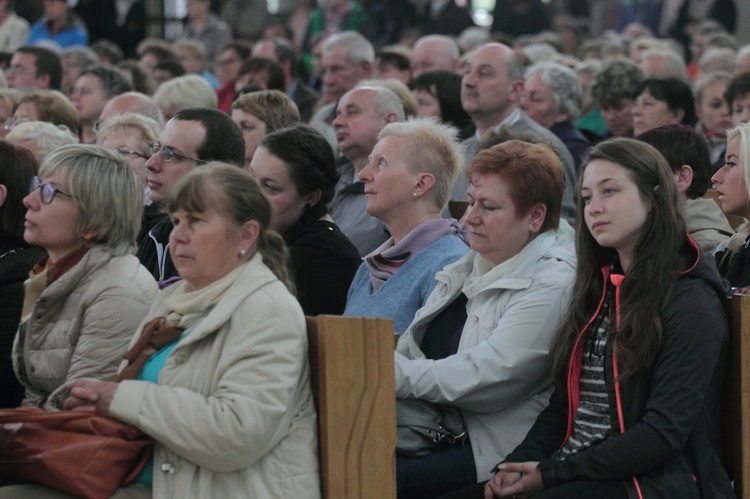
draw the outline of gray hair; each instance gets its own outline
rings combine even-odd
[[[582,89],[576,73],[571,69],[561,64],[554,62],[540,62],[533,65],[526,71],[525,77],[526,81],[538,73],[542,82],[552,90],[556,111],[561,114],[566,114],[571,121],[576,119],[580,113],[582,102]]]
[[[402,156],[410,170],[415,173],[426,172],[434,176],[435,182],[429,192],[436,207],[441,210],[445,207],[449,199],[453,185],[462,165],[462,156],[461,147],[457,140],[458,133],[456,129],[447,125],[440,123],[434,118],[411,118],[404,122],[387,124],[380,132],[378,136],[379,141],[389,136],[394,136],[405,140],[405,149]]]
[[[741,61],[745,58],[745,57],[750,56],[750,44],[746,44],[748,45],[744,45],[739,48],[736,54],[736,59],[735,61],[738,66]]]
[[[81,69],[86,68],[85,67],[99,64],[99,60],[95,51],[89,47],[81,45],[76,45],[63,49],[61,56],[61,61],[64,66],[70,65],[70,62]]]
[[[163,83],[154,94],[153,98],[159,108],[163,109],[172,106],[176,105],[182,108],[191,107],[205,107],[214,109],[218,107],[218,98],[216,93],[208,82],[202,76],[192,74],[178,77],[169,80]]]
[[[371,43],[362,35],[354,31],[346,31],[332,35],[326,39],[322,47],[323,52],[327,52],[337,47],[341,46],[346,49],[346,56],[353,64],[358,65],[364,61],[373,64],[375,57],[375,52]]]
[[[685,81],[688,77],[686,65],[682,57],[673,50],[665,48],[649,48],[642,53],[642,61],[652,58],[661,58],[663,65],[663,73],[645,76],[649,77],[673,77]]]
[[[705,74],[719,71],[734,72],[736,64],[736,52],[730,48],[711,48],[704,52],[698,61],[698,66],[700,74]]]
[[[407,115],[416,115],[417,104],[415,99],[406,85],[396,79],[374,80],[362,80],[354,88],[366,88],[376,91],[376,95],[374,105],[374,110],[377,116],[382,116],[389,113],[394,113],[398,116],[397,121],[404,121]],[[397,106],[389,93],[394,95],[398,98],[400,106]],[[380,92],[383,88],[390,92]]]
[[[457,60],[460,56],[460,50],[459,46],[455,40],[448,36],[437,34],[432,34],[421,37],[414,43],[414,48],[423,43],[429,41],[434,42],[438,42],[441,46],[443,52],[450,57]]]
[[[79,207],[77,230],[80,235],[95,231],[94,236],[90,243],[100,245],[118,255],[132,252],[141,224],[141,215],[143,207],[143,187],[136,174],[122,156],[115,152],[95,145],[75,145],[63,146],[47,156],[40,167],[39,173],[40,177],[47,177],[57,172],[67,182],[70,193],[76,201]],[[116,209],[112,209],[114,199],[117,203]]]
[[[34,141],[36,147],[34,151],[36,157],[41,162],[52,152],[63,146],[77,144],[78,140],[77,136],[65,125],[56,125],[50,122],[36,121],[30,121],[21,123],[13,127],[6,137],[7,140],[17,143],[27,140]]]
[[[374,92],[373,107],[374,113],[378,116],[383,116],[387,114],[393,113],[397,115],[397,121],[404,121],[405,117],[403,104],[398,96],[388,88],[380,86],[372,86],[370,87],[364,87]]]

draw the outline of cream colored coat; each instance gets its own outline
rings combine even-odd
[[[128,245],[111,251],[95,245],[80,261],[42,292],[27,323],[16,336],[13,349],[13,365],[18,378],[26,387],[23,405],[39,406],[49,410],[59,409],[66,395],[65,384],[71,380],[85,377],[103,380],[113,380],[135,328],[144,318],[158,292],[155,280],[133,255],[127,254],[131,249]]]
[[[159,384],[137,381],[123,381],[117,389],[110,408],[111,417],[137,426],[157,441],[154,458],[153,498],[320,498],[317,452],[317,423],[310,386],[306,333],[303,313],[297,301],[263,263],[257,253],[246,265],[238,279],[202,321],[174,347],[159,375]],[[178,283],[163,291],[148,314],[147,320],[165,314],[165,299],[182,287]]]
[[[396,362],[396,397],[421,399],[436,403],[455,405],[461,409],[472,446],[478,481],[490,479],[492,468],[521,442],[541,411],[547,406],[552,389],[552,380],[548,357],[549,345],[570,298],[570,289],[575,270],[575,255],[573,240],[565,235],[548,232],[536,237],[515,257],[489,270],[486,260],[473,251],[436,274],[438,284],[397,345]],[[456,354],[437,361],[426,359],[419,346],[429,323],[463,291],[467,298],[467,317]]]

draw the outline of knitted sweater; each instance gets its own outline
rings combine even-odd
[[[364,262],[359,268],[349,289],[346,308],[344,312],[344,316],[356,316],[389,318],[393,320],[395,332],[399,335],[406,330],[412,321],[417,310],[423,306],[436,284],[435,275],[447,265],[456,261],[470,250],[459,236],[449,235],[439,239],[412,257],[377,290],[373,292],[369,271]]]

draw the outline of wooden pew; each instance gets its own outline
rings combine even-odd
[[[729,382],[730,393],[729,412],[731,416],[731,425],[730,438],[725,439],[725,444],[729,445],[731,464],[734,477],[734,486],[736,494],[739,499],[750,499],[750,294],[735,294],[731,301],[730,377]]]
[[[318,411],[322,497],[326,499],[396,499],[395,459],[396,425],[393,322],[386,319],[381,319],[329,316],[307,317],[307,322],[313,390]]]

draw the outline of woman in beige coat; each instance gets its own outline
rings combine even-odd
[[[27,243],[45,249],[48,255],[35,266],[26,284],[21,320],[13,350],[13,364],[17,377],[25,387],[24,405],[55,409],[61,408],[66,382],[79,377],[113,380],[134,329],[146,314],[158,291],[155,281],[132,254],[140,223],[143,192],[135,173],[118,153],[94,146],[71,145],[62,148],[47,157],[23,202],[28,210],[25,217],[24,238]]]
[[[279,235],[268,229],[272,206],[249,174],[233,166],[213,163],[196,169],[177,182],[165,206],[176,226],[170,237],[170,253],[183,280],[165,289],[152,307],[143,326],[158,325],[159,331],[175,333],[176,340],[162,348],[141,365],[136,361],[122,368],[136,372],[138,379],[117,383],[77,380],[69,385],[71,397],[64,407],[92,410],[136,426],[154,438],[157,442],[152,466],[133,485],[120,490],[115,497],[202,498],[319,498],[316,419],[310,386],[304,316],[292,293],[286,268],[286,251]]]

